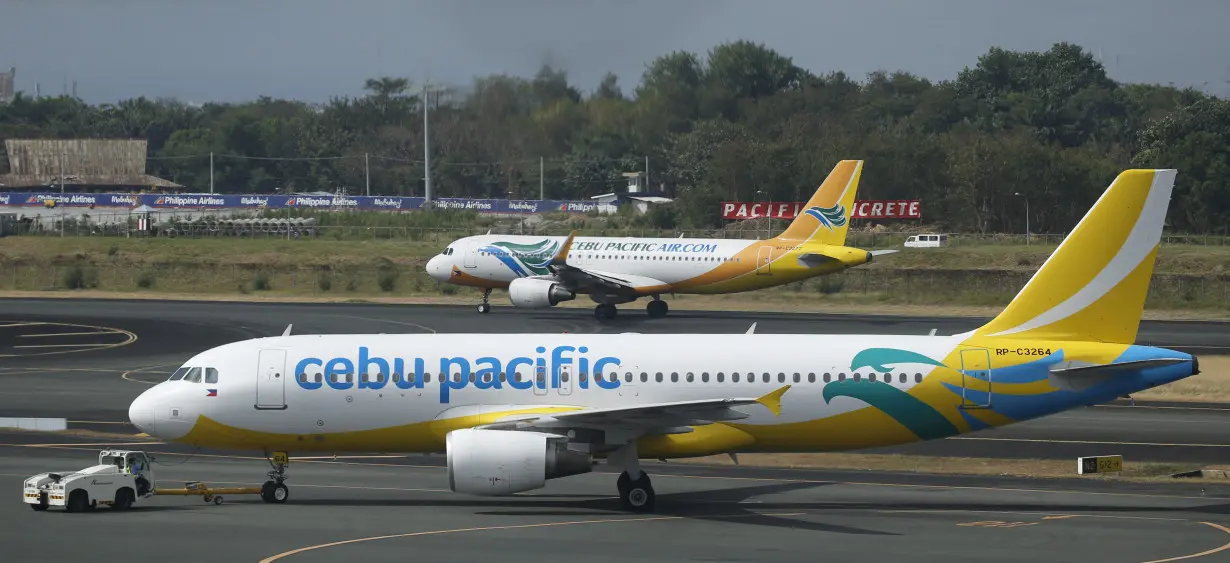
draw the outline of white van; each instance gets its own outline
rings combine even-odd
[[[927,247],[935,247],[948,246],[948,234],[921,234],[908,237],[904,245],[906,247],[912,247],[916,248]]]

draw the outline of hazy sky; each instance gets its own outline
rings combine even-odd
[[[76,79],[80,96],[93,103],[138,96],[173,96],[187,101],[242,100],[264,95],[324,102],[331,95],[358,94],[365,78],[387,74],[463,85],[476,75],[504,72],[529,76],[545,61],[567,70],[573,83],[590,92],[607,70],[617,73],[626,93],[635,86],[647,61],[677,48],[702,53],[717,43],[742,38],[764,43],[817,74],[840,69],[860,79],[873,69],[906,70],[934,79],[950,79],[993,45],[1015,50],[1044,50],[1055,42],[1070,40],[1100,54],[1113,79],[1193,86],[1224,96],[1230,93],[1230,1],[1221,0],[288,0],[0,0],[0,68],[17,67],[17,88],[32,93],[37,80],[45,93],[58,94]]]

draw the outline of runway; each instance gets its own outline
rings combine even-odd
[[[271,506],[251,497],[231,496],[218,506],[190,497],[155,497],[124,513],[102,508],[87,514],[35,513],[16,501],[0,503],[0,536],[13,560],[25,563],[94,560],[103,547],[114,545],[127,559],[172,558],[177,561],[292,562],[337,561],[534,561],[568,559],[591,561],[723,561],[900,560],[905,553],[910,561],[997,560],[1008,561],[1161,561],[1197,555],[1216,561],[1230,551],[1230,486],[1212,487],[1202,496],[1190,487],[1012,479],[882,475],[847,472],[762,470],[651,465],[659,506],[652,516],[623,513],[613,492],[615,475],[599,464],[593,473],[550,482],[545,489],[505,498],[470,497],[449,493],[443,468],[371,459],[294,461],[290,472],[291,504]],[[246,485],[263,477],[263,459],[162,455],[154,467],[159,486],[181,486],[186,481],[204,479],[216,486]],[[0,446],[0,486],[13,492],[23,477],[49,469],[78,467],[95,448]],[[118,535],[131,541],[114,544]]]
[[[131,512],[36,513],[14,500],[0,505],[0,539],[18,562],[97,560],[100,548],[123,536],[125,558],[173,557],[178,561],[406,561],[539,561],[556,557],[601,561],[766,561],[899,559],[907,553],[910,560],[1129,561],[1213,560],[1230,554],[1230,485],[1115,481],[1111,479],[1037,479],[711,466],[682,463],[647,463],[658,493],[658,511],[650,516],[620,512],[612,473],[600,464],[593,473],[550,482],[545,489],[509,498],[477,498],[450,493],[441,456],[384,456],[360,458],[296,460],[290,470],[291,505],[268,505],[253,497],[231,496],[219,507],[188,496],[144,499]],[[598,323],[584,308],[526,312],[502,307],[481,318],[468,306],[313,305],[64,300],[0,300],[0,416],[67,416],[71,428],[122,435],[136,432],[125,421],[129,401],[197,352],[233,340],[279,334],[291,323],[295,333],[424,332],[743,332],[755,321],[758,332],[950,334],[975,328],[982,320],[676,311],[669,318],[650,321],[634,310],[613,322]],[[1223,464],[1230,456],[1230,411],[1219,405],[1109,405],[1078,410],[1000,429],[880,451],[924,455],[1071,459],[1077,456],[1119,452],[1129,459]],[[0,432],[0,486],[16,494],[21,478],[44,471],[88,467],[107,438]],[[158,484],[171,488],[196,479],[220,486],[251,486],[263,480],[267,464],[249,454],[224,452],[191,453],[183,447],[154,443],[132,446],[155,453]],[[1144,323],[1140,342],[1208,354],[1230,352],[1230,331],[1217,323]]]

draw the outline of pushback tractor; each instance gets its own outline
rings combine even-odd
[[[23,501],[36,511],[44,511],[51,507],[62,507],[68,512],[81,512],[93,509],[100,505],[125,510],[132,507],[138,499],[146,499],[156,496],[201,496],[206,503],[222,504],[224,494],[259,494],[265,502],[280,503],[286,501],[285,485],[271,482],[262,487],[211,488],[200,482],[187,482],[183,488],[156,489],[151,457],[140,451],[116,450],[101,450],[96,465],[75,471],[42,473],[26,479],[23,484]]]

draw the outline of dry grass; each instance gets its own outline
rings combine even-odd
[[[1146,400],[1208,402],[1230,402],[1230,356],[1199,356],[1200,374],[1173,383],[1134,394],[1135,399]]]

